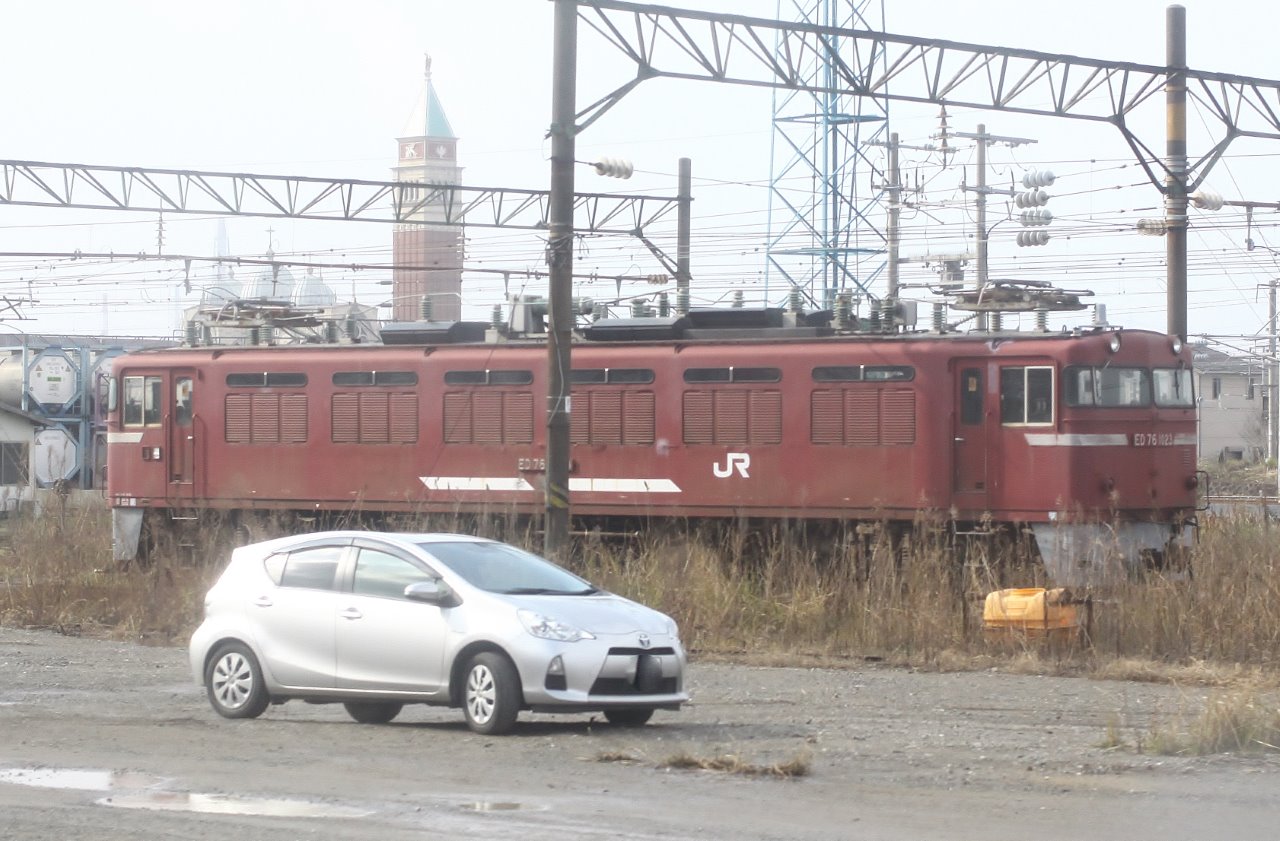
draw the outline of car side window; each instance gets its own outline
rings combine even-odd
[[[405,588],[411,584],[424,581],[433,580],[434,576],[407,560],[376,549],[360,548],[354,576],[353,589],[356,594],[385,597],[403,598]]]
[[[297,550],[288,554],[280,581],[280,586],[313,589],[334,589],[335,575],[345,546],[322,546]]]

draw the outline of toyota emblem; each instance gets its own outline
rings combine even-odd
[[[646,634],[640,633],[637,639],[639,646],[644,649],[650,648],[651,644],[651,638]]]

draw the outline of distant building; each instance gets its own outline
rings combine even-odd
[[[428,187],[460,184],[462,171],[457,162],[457,141],[432,82],[428,57],[423,89],[413,113],[398,142],[398,161],[392,172],[397,182],[417,182],[425,185],[422,191],[408,190],[406,200],[424,200],[412,217],[415,222],[396,225],[393,234],[393,253],[392,314],[395,321],[419,320],[424,297],[430,301],[432,320],[449,321],[460,320],[463,249],[463,227],[432,224],[444,220],[444,196],[430,193]]]
[[[1193,348],[1196,377],[1196,391],[1199,410],[1199,455],[1201,459],[1258,461],[1266,457],[1267,449],[1266,413],[1269,401],[1264,384],[1263,362],[1257,358],[1232,356],[1201,344]]]

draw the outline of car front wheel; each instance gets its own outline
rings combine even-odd
[[[256,718],[264,712],[270,702],[265,686],[261,669],[252,651],[242,643],[232,642],[220,646],[210,660],[205,672],[205,683],[208,697],[215,711],[227,718]]]
[[[654,713],[654,708],[631,708],[629,709],[612,709],[603,711],[605,718],[611,725],[626,727],[637,727],[642,726],[648,722]]]
[[[487,735],[495,735],[507,732],[515,723],[521,704],[521,695],[518,674],[511,662],[501,655],[493,652],[484,652],[475,656],[466,667],[463,691],[463,706],[467,724],[474,732]]]
[[[393,720],[402,710],[404,704],[395,702],[345,702],[344,707],[351,718],[357,722],[365,724],[384,724]]]

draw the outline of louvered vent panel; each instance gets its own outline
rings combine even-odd
[[[225,399],[224,420],[225,442],[230,443],[248,444],[251,440],[251,418],[250,395],[246,394],[230,394]]]
[[[251,398],[251,442],[255,444],[279,443],[280,437],[280,407],[278,394],[254,394]]]
[[[472,442],[472,419],[470,393],[466,392],[454,392],[444,395],[443,439],[446,443],[463,444]]]
[[[845,422],[844,440],[846,445],[857,446],[877,446],[880,442],[879,402],[877,389],[858,388],[844,390]]]
[[[533,398],[530,392],[515,392],[503,394],[503,441],[508,444],[523,443],[531,443],[533,439]]]
[[[632,392],[625,395],[623,417],[623,443],[630,445],[652,445],[655,439],[655,400],[653,392]]]
[[[750,395],[749,403],[750,411],[750,443],[759,445],[766,444],[777,444],[781,442],[782,428],[782,406],[781,393],[777,391],[752,391]]]
[[[748,393],[744,391],[715,391],[715,426],[713,436],[715,444],[748,444]]]
[[[376,392],[362,392],[360,396],[360,443],[377,444],[384,444],[390,441],[389,418],[389,394]]]
[[[842,444],[844,440],[844,428],[843,395],[841,391],[831,390],[814,390],[811,395],[811,442],[815,444]]]
[[[358,441],[358,395],[351,393],[335,393],[331,399],[331,440],[335,443],[354,443]]]
[[[412,444],[417,442],[419,426],[418,419],[418,399],[416,393],[395,393],[390,396],[390,442],[394,444]]]
[[[713,426],[712,393],[703,391],[691,391],[685,393],[683,399],[683,441],[687,444],[713,444]]]
[[[307,396],[303,394],[281,394],[280,439],[282,443],[306,443],[308,435],[308,413]]]
[[[498,392],[472,393],[472,444],[501,444],[503,427],[503,394]]]
[[[595,444],[621,444],[623,439],[622,434],[622,395],[620,391],[599,391],[592,393],[590,401],[590,443]]]
[[[588,437],[589,427],[589,403],[591,396],[591,391],[576,390],[571,393],[573,406],[570,416],[570,436],[571,444],[586,444],[590,441]]]
[[[885,445],[909,445],[915,442],[916,429],[915,406],[915,391],[905,390],[886,390],[882,392],[881,407],[882,425],[881,438]]]

